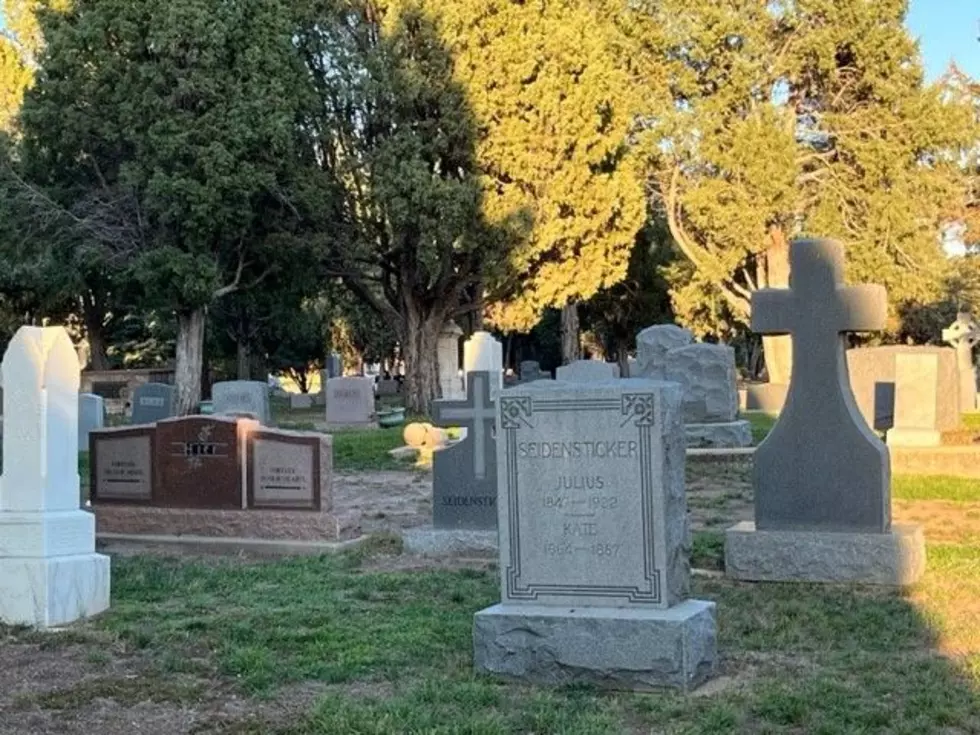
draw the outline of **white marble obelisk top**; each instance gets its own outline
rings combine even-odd
[[[0,483],[0,622],[41,627],[61,625],[104,611],[109,605],[109,558],[95,553],[95,516],[80,509],[78,462],[78,406],[79,366],[76,353],[64,328],[21,327],[11,342],[2,361],[4,392],[4,470]]]

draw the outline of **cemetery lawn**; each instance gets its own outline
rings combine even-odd
[[[113,558],[113,607],[106,615],[57,634],[0,628],[0,733],[128,734],[139,720],[141,733],[325,735],[402,733],[496,735],[515,733],[586,735],[630,733],[980,733],[980,499],[944,478],[897,478],[896,518],[921,515],[928,537],[929,570],[923,582],[905,592],[862,587],[734,583],[709,572],[693,577],[694,596],[718,601],[720,676],[693,695],[606,693],[575,687],[551,690],[499,683],[471,673],[472,614],[499,599],[495,566],[487,560],[430,561],[401,555],[397,537],[378,535],[368,547],[339,556],[258,561],[241,558],[133,556]],[[696,567],[722,567],[722,526],[697,521],[694,556]],[[726,506],[724,491],[712,494],[712,513],[723,515],[745,503],[740,489]],[[695,469],[734,484],[746,467]],[[697,506],[708,484],[688,483],[692,506]]]

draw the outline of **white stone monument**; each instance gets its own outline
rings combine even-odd
[[[462,330],[451,319],[443,329],[438,338],[437,345],[437,355],[438,373],[442,398],[450,400],[464,400],[465,396],[459,361],[459,341],[463,334]]]
[[[42,628],[62,625],[102,612],[109,607],[110,558],[95,553],[95,520],[92,514],[81,509],[78,470],[78,407],[79,367],[77,355],[64,328],[21,327],[7,349],[2,362],[5,425],[3,474],[0,480],[0,622]]]
[[[503,389],[503,351],[501,343],[488,332],[484,331],[476,331],[464,344],[464,375],[482,371],[489,373],[491,394]]]

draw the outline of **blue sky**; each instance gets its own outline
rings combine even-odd
[[[931,80],[940,75],[954,58],[961,68],[975,78],[980,78],[980,27],[980,0],[911,0],[907,24],[913,35],[919,38],[928,76]]]

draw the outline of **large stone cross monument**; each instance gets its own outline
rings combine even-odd
[[[973,348],[980,340],[980,324],[968,313],[960,312],[954,322],[942,331],[942,337],[943,341],[953,346],[956,351],[960,378],[960,411],[972,411],[976,409],[977,386],[976,373],[973,361]]]
[[[890,511],[890,470],[888,449],[867,425],[857,407],[848,379],[844,334],[884,328],[887,307],[885,289],[877,285],[844,286],[844,256],[841,244],[823,240],[798,240],[792,243],[790,289],[763,289],[752,296],[752,329],[762,334],[790,334],[792,338],[792,374],[787,400],[775,428],[755,452],[753,477],[756,521],[729,529],[726,541],[726,568],[731,576],[746,579],[804,579],[815,581],[909,582],[923,572],[925,552],[920,528],[892,527]]]

